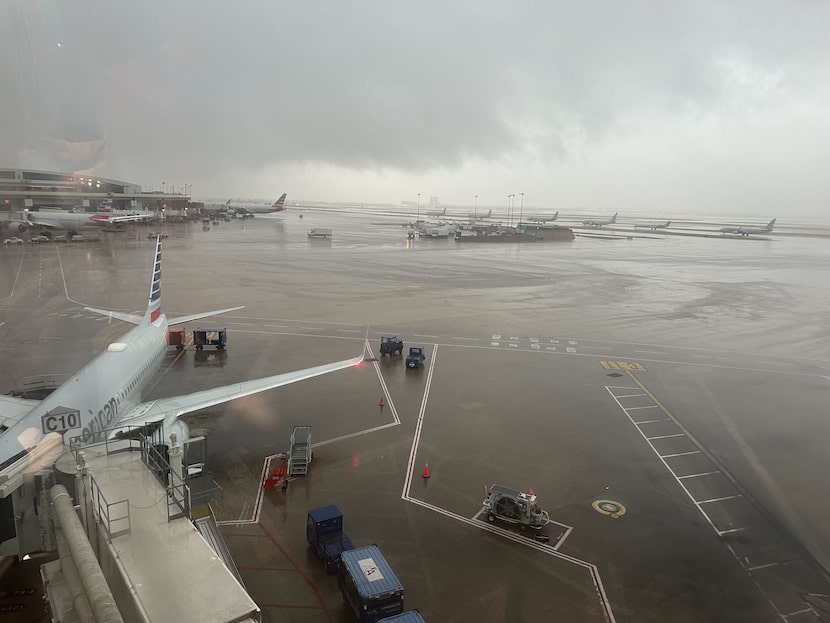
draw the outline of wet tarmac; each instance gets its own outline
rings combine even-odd
[[[346,531],[357,546],[377,543],[406,588],[406,604],[431,621],[816,621],[828,616],[830,537],[826,495],[830,342],[825,315],[830,295],[830,247],[825,239],[793,236],[764,239],[649,235],[530,245],[458,245],[452,240],[407,240],[402,218],[377,214],[290,210],[279,216],[224,223],[204,232],[199,224],[166,227],[162,307],[171,316],[243,304],[246,309],[209,321],[228,328],[227,354],[172,350],[148,398],[177,394],[350,357],[361,351],[367,330],[371,352],[362,366],[292,385],[187,417],[193,431],[206,433],[213,475],[224,491],[222,530],[248,588],[267,621],[350,621],[335,583],[305,546],[304,529],[307,509],[332,503],[344,510]],[[145,306],[152,243],[141,227],[91,243],[0,248],[1,391],[17,388],[34,375],[71,373],[128,328],[83,311],[82,305],[137,311]],[[532,489],[551,518],[547,544],[481,513],[487,485]],[[310,473],[291,482],[286,493],[260,489],[270,456],[285,450],[293,425],[312,425],[315,448]],[[388,333],[425,346],[425,368],[407,371],[401,358],[377,358],[379,336]],[[332,241],[308,240],[310,227],[331,227]]]

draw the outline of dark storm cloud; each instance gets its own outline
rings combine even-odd
[[[5,63],[1,99],[6,119],[0,125],[3,162],[50,157],[43,137],[69,141],[107,140],[108,171],[134,179],[176,169],[182,178],[200,173],[221,177],[230,169],[299,162],[358,170],[395,169],[406,172],[457,167],[468,161],[497,162],[529,155],[567,159],[632,132],[631,118],[650,119],[659,127],[715,117],[742,116],[804,98],[827,98],[827,4],[806,2],[626,2],[561,3],[545,2],[322,2],[168,3],[43,2],[6,2],[0,42]]]

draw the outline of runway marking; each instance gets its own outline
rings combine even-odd
[[[802,614],[811,613],[815,614],[814,610],[811,608],[806,608],[801,610],[793,612],[787,614],[783,614],[781,615],[785,618],[789,618],[794,616]]]
[[[288,326],[286,325],[274,325],[264,324],[263,327],[270,328],[288,328]]]
[[[629,370],[646,371],[643,365],[638,362],[622,361],[616,361],[600,360],[600,364],[604,369],[619,370]],[[583,348],[587,348],[584,345]]]
[[[478,341],[478,338],[460,337],[452,337],[452,339],[458,340],[477,341]]]
[[[660,422],[671,421],[667,418],[662,418],[664,419],[657,419],[642,421],[636,421],[634,422],[637,426],[645,424]]]
[[[557,522],[551,522],[566,528],[564,533],[557,543],[555,547],[534,541],[498,526],[494,526],[475,519],[470,519],[410,496],[410,491],[414,470],[414,464],[418,448],[437,355],[438,345],[436,344],[433,350],[410,453],[402,492],[401,499],[420,506],[480,530],[484,530],[555,557],[588,569],[590,573],[602,607],[605,618],[608,623],[616,623],[615,619],[597,568],[594,564],[586,562],[558,551],[558,549],[573,529]]]
[[[300,328],[304,330],[315,331],[323,331],[324,329],[320,327],[302,327]]]
[[[739,493],[735,495],[728,496],[722,497],[709,499],[696,502],[698,504],[704,504],[718,502],[737,498],[742,497]]]
[[[438,338],[441,336],[435,335],[415,334],[413,334],[414,337],[431,338]]]
[[[679,433],[677,434],[665,435],[652,437],[648,437],[645,439],[650,440],[661,439],[666,438],[681,437],[685,436],[684,433]]]
[[[619,396],[615,396],[615,398],[623,399],[625,398],[646,396],[648,394],[641,393],[639,394],[634,394]]]
[[[720,537],[745,531],[747,527],[741,527],[722,530],[717,527],[712,519],[702,506],[705,504],[719,502],[739,498],[745,498],[751,504],[751,498],[745,495],[746,491],[741,485],[697,439],[645,386],[632,372],[628,371],[628,375],[649,397],[655,404],[684,434],[687,439],[698,448],[697,450],[666,455],[661,455],[639,427],[611,390],[606,388],[609,393],[629,420],[636,425],[638,431],[701,514],[716,534]],[[736,494],[701,501],[697,501],[683,482],[688,477],[719,474],[726,478],[735,490]],[[716,470],[712,472],[679,476],[665,459],[687,455],[703,454]],[[728,541],[722,541],[726,547],[738,563],[747,573],[763,595],[772,609],[782,620],[787,621],[786,617],[780,610],[757,578],[753,577],[746,564],[747,559],[740,557]]]
[[[669,353],[659,351],[639,350],[634,350],[633,352],[637,353],[652,354],[662,355],[666,355]]]
[[[659,408],[655,405],[648,405],[650,406],[646,406],[632,407],[626,408],[626,410],[635,410],[644,409]]]
[[[720,474],[720,472],[718,471],[709,471],[711,472],[706,472],[700,473],[681,476],[678,476],[678,479],[685,479],[689,478],[702,477],[704,476]]]
[[[748,567],[747,570],[752,572],[755,571],[771,567],[780,565],[782,563],[776,562],[773,562],[769,563],[758,565],[752,567]]]
[[[353,329],[336,329],[336,331],[341,332],[346,332],[359,333],[363,332],[361,330]]]
[[[249,326],[253,326],[254,323],[231,322],[230,322],[226,322],[225,324],[230,325]]]

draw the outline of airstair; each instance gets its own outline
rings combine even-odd
[[[312,458],[311,435],[311,426],[294,426],[290,441],[288,476],[304,475],[308,473],[308,468]]]

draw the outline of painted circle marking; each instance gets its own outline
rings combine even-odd
[[[601,514],[609,516],[614,519],[617,519],[626,513],[626,509],[624,505],[617,501],[601,499],[602,500],[595,500],[592,504],[593,509]]]

